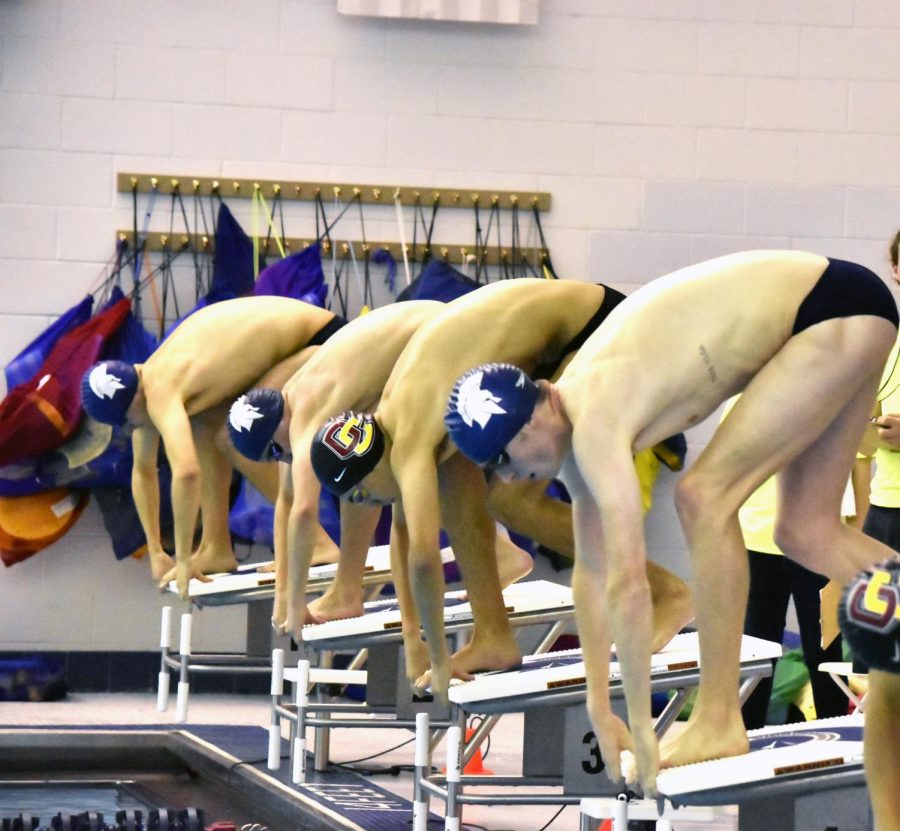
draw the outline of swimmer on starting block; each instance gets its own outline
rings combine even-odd
[[[452,440],[464,452],[511,478],[545,478],[559,474],[573,496],[577,547],[573,588],[588,677],[588,708],[610,777],[620,779],[620,751],[634,751],[637,781],[647,797],[655,795],[660,756],[650,717],[649,657],[652,645],[643,517],[631,453],[703,420],[724,400],[743,389],[743,395],[676,489],[676,504],[691,554],[702,669],[697,702],[685,731],[664,748],[664,765],[677,765],[746,752],[747,740],[739,708],[738,653],[747,594],[747,563],[736,512],[746,497],[771,474],[780,472],[776,539],[783,552],[810,569],[846,584],[860,568],[890,556],[890,549],[840,522],[841,497],[874,400],[881,372],[897,333],[898,311],[889,290],[875,274],[860,266],[803,252],[760,251],[731,255],[686,268],[647,284],[623,302],[585,345],[555,384],[531,380],[518,369],[493,365],[476,367],[459,379],[448,403],[447,422]],[[627,698],[629,728],[611,712],[608,693],[609,643],[616,640]]]
[[[623,298],[616,290],[580,282],[523,278],[487,285],[448,304],[444,312],[417,329],[395,365],[374,413],[347,415],[328,422],[319,430],[313,443],[313,465],[323,486],[350,502],[394,502],[392,537],[409,552],[409,576],[429,653],[424,656],[417,627],[406,642],[409,680],[446,698],[451,674],[465,678],[478,669],[507,669],[521,659],[502,602],[495,550],[495,525],[489,509],[489,486],[483,473],[449,443],[443,417],[446,398],[458,373],[479,360],[502,359],[552,376]],[[545,496],[546,483],[528,483],[492,505],[504,504],[503,524],[563,553],[574,550],[570,506]],[[453,656],[452,667],[445,640],[441,603],[444,587],[439,555],[439,530],[446,527],[472,603],[476,623],[471,641]],[[648,563],[658,618],[657,641],[660,646],[693,617],[689,593],[682,580],[657,565]]]
[[[235,449],[252,460],[277,458],[289,464],[281,465],[279,499],[276,503],[276,547],[285,546],[286,557],[275,556],[286,568],[277,581],[273,622],[298,638],[305,623],[353,617],[363,614],[363,576],[369,543],[381,512],[381,505],[341,503],[341,542],[338,573],[328,592],[305,607],[307,573],[316,562],[315,551],[320,485],[313,470],[310,453],[313,437],[324,420],[335,412],[374,409],[394,365],[415,330],[447,308],[437,301],[413,301],[382,307],[351,322],[312,357],[280,390],[254,389],[236,400],[229,411],[229,434]],[[410,652],[422,653],[418,619],[408,594],[405,564],[406,552],[396,537],[391,548],[396,587],[405,603],[404,625]],[[531,571],[531,557],[503,535],[497,535],[496,550],[501,585],[506,586]],[[358,430],[356,423],[347,431]]]
[[[237,398],[229,409],[228,426],[231,442],[242,455],[254,461],[281,460],[275,516],[275,546],[286,555],[275,560],[283,570],[277,575],[273,623],[297,637],[305,623],[362,615],[363,594],[362,577],[369,545],[381,512],[381,505],[341,505],[341,538],[338,572],[330,589],[307,609],[305,599],[308,568],[319,564],[316,545],[324,531],[319,524],[318,513],[321,488],[310,463],[310,448],[315,432],[328,417],[343,410],[375,407],[394,363],[415,330],[444,309],[444,304],[436,301],[414,301],[382,307],[350,322],[289,379],[282,389],[256,388]]]
[[[231,463],[274,500],[274,482],[266,482],[266,470],[225,454],[228,444],[217,437],[224,424],[227,408],[235,396],[268,374],[269,383],[282,384],[323,343],[346,322],[340,316],[301,301],[280,297],[262,296],[221,301],[199,310],[182,322],[144,364],[133,365],[116,361],[99,361],[85,375],[82,383],[83,407],[97,422],[134,427],[132,487],[135,503],[147,541],[153,578],[164,588],[173,577],[182,597],[187,597],[189,579],[236,568],[228,525],[228,497]],[[175,565],[162,547],[159,526],[159,492],[157,464],[160,437],[172,470],[172,501],[175,530]],[[197,552],[191,557],[198,512],[202,517],[202,536]]]

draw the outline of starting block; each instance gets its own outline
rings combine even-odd
[[[872,828],[872,822],[863,769],[863,714],[766,728],[749,732],[750,750],[747,754],[662,770],[657,781],[659,792],[674,806],[685,806],[738,804],[738,831],[765,828],[769,831],[819,831],[823,828]]]
[[[176,710],[176,721],[184,723],[187,719],[190,672],[252,674],[268,674],[271,670],[270,658],[272,643],[271,608],[260,601],[272,601],[275,593],[275,572],[258,570],[272,563],[260,563],[241,567],[234,573],[213,575],[208,584],[192,578],[189,585],[189,598],[192,606],[199,608],[247,604],[247,651],[243,654],[192,654],[192,612],[182,614],[178,649],[173,651],[172,606],[162,608],[160,644],[161,664],[158,680],[157,711],[167,711],[170,685],[170,669],[178,670],[179,676]],[[367,556],[363,584],[377,592],[390,578],[389,545],[371,547]],[[337,571],[337,563],[311,567],[307,582],[308,594],[320,594],[328,588]],[[447,562],[453,559],[452,552],[446,548],[441,555]],[[172,580],[166,591],[177,596],[176,584]]]
[[[448,831],[458,828],[462,805],[468,802],[499,804],[575,804],[584,797],[601,795],[615,797],[618,790],[606,776],[596,737],[584,706],[587,692],[584,662],[579,649],[526,657],[519,668],[503,672],[479,674],[473,681],[452,684],[448,695],[454,707],[453,725],[448,732],[448,756],[446,786],[439,775],[429,776],[421,785],[426,792],[447,801]],[[654,692],[674,690],[674,694],[653,726],[659,736],[664,733],[684,707],[689,692],[700,683],[699,640],[696,632],[679,634],[659,652],[651,656],[651,687]],[[462,774],[462,769],[484,736],[478,731],[489,730],[498,718],[509,712],[524,712],[524,726],[522,776],[484,778]],[[741,700],[746,700],[761,679],[772,674],[772,661],[781,655],[781,645],[743,635],[741,649]],[[613,710],[624,719],[626,715],[621,673],[613,652],[610,665],[610,693]],[[488,715],[474,737],[454,756],[449,737],[454,734],[453,743],[460,743],[468,714]],[[463,793],[464,784],[516,786],[516,792],[479,793],[472,797]],[[559,794],[523,792],[522,786],[549,786],[562,788]]]
[[[315,771],[327,770],[329,730],[335,727],[415,727],[417,717],[426,713],[438,728],[449,727],[449,709],[429,696],[421,699],[414,697],[409,690],[403,654],[400,611],[396,600],[380,600],[365,604],[365,614],[360,617],[305,626],[302,633],[303,647],[318,651],[321,666],[330,667],[335,651],[356,653],[348,668],[352,673],[367,665],[366,702],[361,704],[331,701],[326,694],[311,700],[307,691],[316,685],[317,670],[301,660],[299,669],[278,669],[279,659],[273,657],[273,702],[272,733],[280,732],[280,720],[285,718],[291,725],[293,755],[296,735],[305,736],[306,727],[313,727]],[[547,631],[538,647],[540,653],[552,645],[574,613],[571,588],[547,581],[513,583],[502,592],[512,626],[547,625]],[[457,636],[471,629],[473,622],[472,610],[461,590],[445,593],[444,623],[447,635]],[[283,680],[294,682],[297,699],[293,706],[281,703]],[[337,678],[324,683],[348,684],[354,681]],[[298,763],[292,754],[293,770],[298,770]]]

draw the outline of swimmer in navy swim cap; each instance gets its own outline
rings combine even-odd
[[[658,766],[687,764],[746,752],[748,745],[738,700],[739,650],[747,590],[746,555],[736,514],[741,504],[769,475],[779,470],[781,494],[776,539],[784,553],[807,568],[846,584],[863,566],[888,558],[891,549],[840,522],[841,497],[879,385],[881,371],[897,335],[898,313],[893,297],[880,278],[862,266],[798,251],[758,251],[732,255],[689,267],[647,284],[621,303],[584,345],[556,382],[544,387],[528,421],[503,447],[497,473],[515,478],[559,473],[573,499],[577,548],[573,583],[580,636],[593,644],[586,656],[589,710],[608,774],[619,782],[621,751],[634,749],[634,783],[646,796],[655,797]],[[687,728],[659,751],[652,727],[649,692],[650,594],[643,571],[647,556],[643,517],[631,454],[710,416],[725,399],[742,390],[743,395],[678,485],[674,498],[691,556],[703,668],[697,702]],[[607,691],[609,646],[614,640],[627,694],[628,727],[611,712]],[[460,441],[482,457],[474,427],[463,423]]]
[[[106,424],[120,426],[125,423],[127,413],[138,389],[139,382],[137,374],[133,365],[120,361],[102,361],[93,365],[83,376],[81,388],[83,406],[88,415],[96,421]]]
[[[504,534],[498,534],[495,521],[565,555],[574,550],[570,507],[546,495],[547,481],[510,485],[491,479],[459,453],[447,434],[443,418],[448,394],[459,375],[471,366],[488,361],[505,362],[549,378],[578,350],[593,330],[600,330],[623,296],[609,287],[571,281],[521,278],[484,286],[448,304],[445,311],[416,331],[396,363],[376,409],[368,412],[384,434],[385,452],[376,472],[379,478],[385,465],[399,500],[394,506],[395,529],[408,547],[408,572],[428,651],[419,637],[404,639],[407,670],[416,688],[430,687],[438,697],[446,696],[451,675],[467,678],[476,670],[509,668],[521,660],[520,649],[512,634],[500,587],[510,579],[500,573],[496,551]],[[462,571],[476,621],[472,640],[451,658],[444,639],[443,607],[444,583],[438,535],[446,528]],[[660,637],[663,643],[692,617],[690,595],[683,581],[664,569],[653,566],[654,600],[658,601]],[[510,547],[507,574],[527,574],[533,562],[526,552]],[[384,499],[371,473],[360,482],[370,498]],[[415,668],[431,665],[431,672],[416,676]]]
[[[228,442],[218,435],[224,430],[227,410],[233,398],[271,372],[273,385],[280,386],[343,321],[332,313],[300,301],[274,297],[252,297],[214,303],[185,318],[142,365],[103,361],[90,369],[83,380],[84,409],[96,420],[134,428],[132,439],[134,455],[132,490],[147,542],[152,576],[162,586],[175,579],[180,593],[186,597],[190,578],[204,579],[206,573],[228,571],[236,566],[228,526],[228,494],[231,478],[231,461],[222,453]],[[159,525],[158,454],[161,440],[171,468],[175,547],[175,562],[163,549]],[[277,492],[277,477],[233,455],[236,466],[273,500]],[[202,535],[197,552],[191,557],[198,513],[202,513]]]
[[[313,470],[310,452],[316,432],[326,420],[343,410],[374,409],[397,357],[418,327],[442,311],[443,304],[433,301],[414,301],[382,307],[352,321],[328,340],[280,389],[254,389],[233,400],[228,416],[229,434],[233,446],[249,459],[284,463],[267,465],[279,469],[278,500],[275,515],[275,540],[286,540],[285,556],[275,556],[282,571],[277,574],[273,621],[278,630],[299,637],[303,624],[356,616],[363,613],[365,563],[374,530],[381,514],[381,504],[362,497],[341,504],[340,567],[329,589],[306,608],[306,585],[310,566],[334,562],[338,552],[319,521],[320,484]],[[376,425],[359,421],[344,425],[344,433],[333,438],[333,446],[346,451],[348,461],[330,475],[332,491],[353,484],[361,497],[365,494],[359,483],[370,475],[383,451],[383,438],[376,434]],[[330,459],[339,460],[330,449]]]

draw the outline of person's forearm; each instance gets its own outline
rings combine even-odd
[[[176,564],[183,565],[189,562],[192,551],[195,528],[200,504],[200,490],[199,473],[195,472],[183,474],[176,474],[173,470],[172,485],[172,505],[173,511]]]
[[[148,551],[152,553],[163,552],[159,523],[160,497],[158,476],[155,470],[151,473],[140,470],[135,466],[132,471],[132,494],[137,512],[147,543]]]
[[[610,712],[609,693],[609,671],[611,640],[604,604],[599,600],[605,596],[605,585],[600,575],[595,571],[586,567],[583,561],[576,558],[572,581],[573,598],[578,632],[584,661],[589,700],[589,713]]]
[[[414,600],[411,588],[408,557],[409,551],[409,540],[404,528],[395,522],[392,527],[390,545],[390,567],[401,615],[402,634],[405,641],[412,638],[421,639],[421,621]]]
[[[432,664],[443,663],[449,660],[449,654],[446,646],[444,624],[444,582],[439,549],[420,546],[416,549],[410,548],[410,581],[413,599],[421,617],[421,623]]]
[[[652,728],[650,682],[649,676],[652,634],[652,606],[650,589],[645,579],[635,576],[616,575],[607,582],[606,602],[609,610],[610,632],[614,641],[627,703],[628,722],[632,731]]]
[[[295,498],[288,517],[287,526],[287,598],[290,605],[305,602],[307,580],[314,554],[316,537],[315,526],[318,522],[318,507]]]

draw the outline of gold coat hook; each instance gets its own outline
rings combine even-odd
[[[179,180],[173,177],[170,181],[170,185],[173,192],[179,192]]]
[[[211,188],[213,193],[218,194],[220,190],[220,182],[217,180],[213,180],[212,184],[212,188]]]
[[[372,191],[373,198],[377,201],[380,201],[382,194],[381,189],[379,188],[373,188]]]
[[[278,196],[281,192],[281,185],[277,183],[273,184],[273,193]]]
[[[241,183],[238,181],[233,181],[232,183],[233,189],[236,193],[240,191],[241,187]]]
[[[152,189],[154,189],[154,190],[158,188],[158,178],[156,177],[151,177],[150,181]]]
[[[200,190],[200,181],[197,179],[193,179],[192,182],[192,186],[195,193]]]

